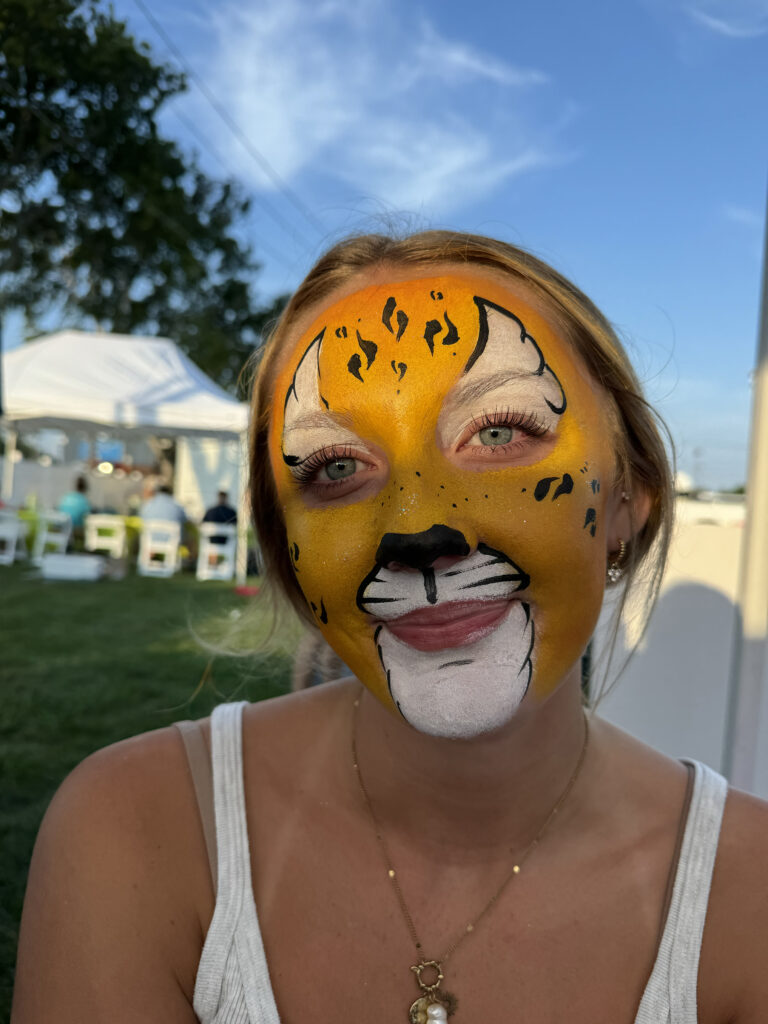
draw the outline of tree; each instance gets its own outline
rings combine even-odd
[[[258,265],[237,231],[249,209],[249,201],[233,181],[213,181],[172,141],[160,135],[156,120],[163,105],[186,88],[183,76],[153,60],[148,45],[134,41],[120,21],[93,0],[2,0],[0,7],[0,300],[4,307],[21,307],[33,325],[54,308],[70,326],[93,326],[121,333],[150,333],[173,337],[208,374],[230,390],[267,321],[276,316],[284,300],[278,299],[267,309],[258,309],[253,288]]]

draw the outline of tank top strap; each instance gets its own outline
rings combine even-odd
[[[690,761],[695,771],[694,785],[666,923],[654,967],[636,1018],[636,1024],[656,1024],[667,1021],[671,1024],[697,1024],[697,985],[699,958],[713,872],[727,792],[727,781],[712,769],[698,762]]]

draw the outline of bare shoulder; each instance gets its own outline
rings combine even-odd
[[[736,1024],[752,1024],[765,1019],[765,1008],[768,1003],[768,976],[765,970],[768,951],[768,802],[732,788],[727,797],[714,869],[701,955],[699,985],[704,994],[711,989],[713,1001],[721,1005],[724,1011],[715,1019],[732,1021]]]
[[[62,784],[43,819],[31,863],[20,938],[13,1022],[19,1024],[55,1019],[62,1021],[110,1019],[114,1021],[195,1020],[191,1005],[195,971],[213,902],[203,837],[181,739],[177,729],[169,728],[135,737],[96,752],[79,765]]]

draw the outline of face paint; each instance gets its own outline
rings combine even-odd
[[[494,278],[470,273],[369,286],[328,306],[298,341],[277,379],[269,449],[297,579],[326,639],[368,688],[420,730],[442,736],[469,737],[504,725],[522,701],[546,698],[578,658],[594,628],[602,599],[605,564],[605,481],[612,478],[614,457],[606,402],[547,318]]]

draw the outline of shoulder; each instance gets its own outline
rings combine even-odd
[[[22,1006],[20,1020],[42,1021],[55,1005],[69,1005],[72,1014],[58,1019],[124,1019],[115,1008],[134,1006],[138,991],[143,989],[152,1007],[163,1007],[181,1021],[190,1006],[202,940],[213,910],[213,900],[203,836],[181,738],[172,727],[126,740],[92,754],[69,775],[54,797],[41,825],[31,865],[20,938],[17,1000]],[[163,1019],[160,1014],[147,1013],[146,1020]]]
[[[765,1007],[768,1003],[768,977],[765,970],[768,949],[768,802],[738,790],[730,789],[726,800],[713,875],[701,953],[700,986],[705,996],[710,989],[712,1000],[723,1007],[722,1018],[738,1024],[750,1024],[764,1019]]]

